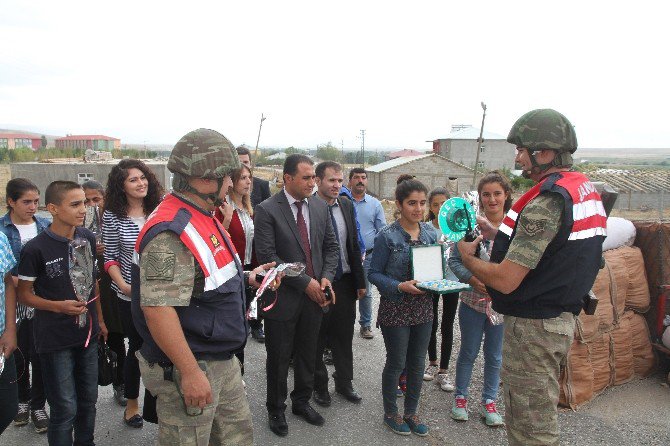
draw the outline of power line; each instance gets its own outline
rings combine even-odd
[[[361,145],[362,163],[362,167],[365,168],[365,136],[366,130],[362,129],[360,130],[361,136]]]

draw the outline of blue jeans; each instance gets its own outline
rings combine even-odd
[[[500,372],[502,361],[502,353],[504,325],[492,325],[486,314],[477,311],[465,304],[461,303],[459,311],[459,321],[461,336],[461,344],[456,366],[455,395],[461,395],[467,398],[469,385],[474,363],[478,355],[483,337],[484,337],[484,357],[485,361],[484,372],[484,382],[482,394],[482,403],[489,399],[495,401],[498,393],[500,380]]]
[[[367,254],[363,265],[365,278],[366,290],[364,297],[359,300],[359,310],[360,316],[359,323],[361,327],[370,327],[372,322],[372,302],[371,285],[367,276],[369,272],[371,258],[373,253]]]
[[[54,352],[40,353],[45,391],[50,408],[51,418],[47,434],[49,446],[82,445],[94,445],[94,434],[98,388],[97,340],[92,339],[88,347],[74,347]]]
[[[18,412],[18,402],[17,377],[14,357],[6,358],[4,369],[0,378],[0,435],[12,421]]]
[[[427,348],[431,333],[432,321],[417,325],[397,327],[381,326],[382,333],[386,349],[386,361],[382,375],[382,389],[384,410],[386,415],[393,415],[398,413],[396,401],[397,397],[396,393],[399,377],[405,367],[407,371],[407,390],[404,401],[404,415],[415,415],[418,404],[422,386]]]

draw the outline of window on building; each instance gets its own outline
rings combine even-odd
[[[485,145],[482,145],[480,148],[480,153],[484,153],[485,151]]]
[[[31,139],[20,138],[15,140],[15,148],[19,149],[20,148],[31,148]]]
[[[90,173],[78,173],[78,177],[77,178],[78,184],[82,184],[87,181],[92,180],[94,180],[94,174]]]
[[[478,169],[483,169],[485,164],[484,161],[479,161],[478,164]]]
[[[0,138],[0,149],[3,148],[8,148],[8,139],[6,138]]]

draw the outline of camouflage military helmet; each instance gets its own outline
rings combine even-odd
[[[509,133],[507,141],[517,147],[522,147],[534,151],[544,150],[548,149],[560,152],[567,152],[574,153],[577,149],[577,141],[574,128],[568,119],[560,113],[552,109],[536,109],[525,114],[516,121]]]
[[[223,178],[233,170],[240,167],[239,159],[235,147],[225,136],[213,130],[201,128],[185,134],[175,145],[168,160],[167,167],[169,171],[180,174],[186,177],[205,178]]]

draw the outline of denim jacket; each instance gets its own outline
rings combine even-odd
[[[459,281],[463,283],[467,283],[473,275],[462,263],[462,258],[456,243],[454,243],[452,247],[448,261],[448,266],[455,275]],[[484,240],[483,242],[488,251],[492,242],[488,240]]]
[[[399,301],[404,294],[397,289],[400,283],[410,279],[408,273],[410,262],[410,236],[401,226],[397,220],[382,229],[376,236],[368,277],[369,281],[377,287],[382,298]],[[437,240],[437,234],[430,224],[421,222],[420,227],[419,241],[423,244],[435,244]]]
[[[7,212],[4,216],[0,217],[0,231],[6,235],[8,239],[14,256],[17,262],[17,265],[11,271],[11,275],[16,276],[17,275],[18,263],[20,259],[20,255],[22,247],[20,234],[10,217],[10,212]],[[42,217],[34,216],[37,227],[37,233],[39,234],[50,225],[50,221]]]
[[[464,283],[468,283],[473,274],[463,265],[461,256],[458,248],[456,243],[454,243],[451,252],[450,256],[448,260],[448,265],[451,270],[456,276],[460,282]]]

